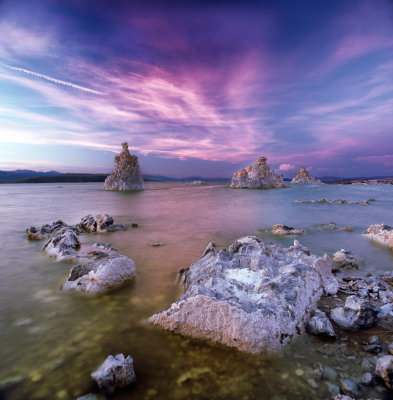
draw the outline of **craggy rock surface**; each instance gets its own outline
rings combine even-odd
[[[78,264],[72,268],[68,277],[67,281],[63,286],[63,290],[73,290],[81,292],[94,293],[101,293],[120,286],[125,282],[135,277],[136,273],[135,265],[132,259],[121,255],[116,252],[110,252],[106,258],[84,264]]]
[[[77,252],[80,248],[80,242],[77,236],[74,231],[70,230],[66,230],[64,233],[59,235],[52,238],[43,246],[43,250],[57,261],[67,260],[68,261],[73,261],[77,260]]]
[[[387,355],[382,357],[377,360],[375,372],[377,376],[381,377],[384,381],[386,385],[389,389],[393,389],[393,356],[389,355]]]
[[[393,227],[387,226],[389,225],[379,224],[375,224],[377,225],[372,225],[362,234],[369,238],[376,241],[388,246],[388,247],[393,248]]]
[[[358,269],[359,265],[364,263],[363,259],[353,254],[349,251],[344,250],[346,249],[342,249],[333,254],[332,259],[334,262],[346,269]]]
[[[316,309],[313,316],[308,323],[306,327],[307,332],[314,335],[330,337],[331,338],[336,338],[336,334],[332,325],[329,319],[325,313],[318,309]]]
[[[237,172],[233,175],[230,187],[233,188],[281,188],[286,186],[283,182],[283,175],[279,175],[275,174],[273,170],[270,170],[270,167],[267,163],[267,159],[264,157],[260,157],[253,163],[248,166],[248,167]]]
[[[318,180],[314,177],[309,174],[307,170],[304,167],[300,168],[300,169],[292,180],[291,183],[296,184],[318,184],[322,183],[318,178]]]
[[[276,235],[301,235],[306,233],[307,232],[303,229],[298,229],[288,226],[280,224],[277,224],[273,226],[272,233]]]
[[[341,329],[353,331],[357,331],[371,328],[374,324],[376,320],[377,312],[367,299],[362,299],[356,296],[350,296],[346,299],[344,307],[338,307],[333,309],[330,315],[332,319]]]
[[[309,204],[320,203],[335,204],[340,205],[344,204],[355,205],[359,205],[368,206],[371,202],[375,201],[374,199],[370,199],[361,201],[362,202],[354,201],[349,201],[344,199],[330,200],[323,198],[322,199],[314,200],[296,200],[293,202],[298,203],[305,203]]]
[[[134,371],[133,360],[129,355],[126,359],[123,354],[117,354],[115,357],[111,355],[107,357],[107,358],[96,371],[91,374],[92,378],[96,381],[101,391],[106,394],[113,394],[117,388],[122,388],[136,382],[136,376]]]
[[[46,224],[41,227],[37,229],[37,228],[33,226],[27,229],[26,230],[27,236],[29,240],[40,240],[47,239],[52,236],[56,234],[64,233],[69,227],[65,222],[60,219],[50,224]]]
[[[104,183],[103,190],[144,190],[144,183],[137,156],[129,154],[128,143],[124,142],[122,145],[122,150],[120,154],[115,156],[115,169],[106,179]]]
[[[249,352],[274,352],[286,345],[294,337],[302,333],[311,313],[323,293],[324,282],[331,278],[331,263],[328,257],[321,258],[307,254],[299,245],[287,248],[275,243],[263,241],[255,237],[244,237],[235,242],[227,249],[217,251],[210,245],[204,256],[183,272],[184,295],[166,310],[149,318],[150,322],[169,330],[194,337],[208,339]]]

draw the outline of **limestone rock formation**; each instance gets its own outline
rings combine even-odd
[[[322,183],[318,178],[318,180],[314,177],[309,174],[307,170],[303,167],[297,172],[297,173],[295,177],[292,179],[291,183],[296,184],[318,184]]]
[[[80,242],[77,236],[73,230],[67,230],[63,233],[51,239],[43,246],[43,250],[50,256],[55,258],[56,261],[60,261],[64,260],[71,261],[75,260],[75,256],[80,247]]]
[[[303,229],[298,229],[285,225],[279,224],[277,224],[273,226],[272,233],[275,235],[302,235],[306,233],[307,232]]]
[[[120,154],[115,156],[115,169],[106,179],[104,183],[103,190],[144,190],[144,181],[141,173],[137,156],[131,155],[128,149],[128,143],[124,142],[122,145],[122,150]]]
[[[310,315],[323,293],[324,282],[331,277],[331,263],[328,257],[320,258],[314,255],[308,255],[304,249],[297,245],[287,248],[272,242],[265,242],[255,237],[244,237],[235,242],[227,249],[216,251],[214,246],[209,246],[204,256],[194,263],[187,269],[182,271],[182,281],[186,292],[166,310],[150,317],[149,321],[166,329],[189,336],[207,339],[253,353],[277,351],[303,332]]]
[[[63,286],[63,290],[73,290],[81,292],[94,293],[101,293],[120,286],[125,282],[135,277],[136,275],[136,269],[133,260],[116,252],[111,252],[107,257],[93,262],[89,262],[85,264],[81,264],[74,266],[71,270],[67,281]]]
[[[333,254],[332,259],[333,261],[341,266],[346,269],[358,269],[359,264],[363,264],[365,261],[361,258],[358,256],[353,254],[349,251],[344,250],[346,249],[342,249]]]
[[[379,242],[391,248],[393,248],[393,227],[387,226],[389,225],[379,224],[375,224],[377,225],[372,225],[362,234],[364,235],[371,239]]]
[[[65,222],[60,219],[50,224],[46,224],[41,227],[37,229],[37,228],[33,226],[26,229],[26,233],[29,240],[40,240],[47,239],[52,236],[60,233],[64,233],[69,227]]]
[[[119,354],[114,357],[110,354],[107,358],[96,371],[91,374],[92,378],[96,381],[101,391],[106,394],[113,394],[117,388],[122,388],[131,384],[136,381],[136,377],[133,365],[133,360],[131,356],[125,358],[123,354]]]
[[[237,172],[233,175],[230,187],[233,188],[276,188],[287,187],[283,182],[283,175],[278,175],[272,170],[270,170],[270,167],[267,163],[267,159],[264,157],[260,157],[253,163],[248,166],[248,167]]]

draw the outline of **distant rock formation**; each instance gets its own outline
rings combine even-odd
[[[122,145],[122,150],[120,154],[115,156],[115,169],[106,179],[104,183],[103,190],[144,190],[144,181],[140,169],[137,156],[131,155],[128,149],[128,143],[124,142]]]
[[[283,175],[279,175],[275,174],[273,170],[270,170],[270,167],[267,163],[267,159],[264,157],[259,157],[255,162],[251,164],[246,168],[234,173],[230,187],[233,188],[276,188],[287,187],[283,182]]]
[[[318,184],[323,183],[318,179],[317,179],[309,174],[307,170],[303,167],[302,167],[297,173],[295,177],[292,179],[291,183],[296,184]]]

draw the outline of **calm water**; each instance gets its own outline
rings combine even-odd
[[[0,399],[71,399],[97,390],[89,375],[110,354],[131,354],[134,359],[138,384],[115,395],[114,399],[331,399],[326,381],[315,382],[312,371],[316,362],[333,367],[344,377],[356,379],[361,371],[350,364],[351,346],[345,350],[346,355],[327,356],[318,352],[321,344],[316,338],[305,335],[279,354],[272,356],[253,356],[220,346],[192,340],[165,332],[146,323],[146,317],[165,308],[180,295],[181,289],[176,283],[176,271],[198,259],[209,241],[214,241],[220,247],[227,246],[242,235],[258,235],[263,238],[273,239],[267,231],[277,222],[306,229],[308,233],[299,240],[315,254],[332,253],[342,248],[348,249],[367,260],[361,271],[375,271],[393,270],[393,252],[362,237],[361,232],[374,223],[393,224],[393,186],[336,185],[302,186],[286,189],[260,190],[233,190],[221,185],[194,187],[176,183],[148,183],[145,191],[138,193],[103,192],[98,184],[64,184],[0,185],[0,382],[11,378],[17,380],[18,384],[1,394]],[[72,225],[88,213],[110,213],[117,223],[139,223],[139,228],[124,232],[83,235],[83,242],[108,242],[135,261],[138,275],[134,282],[113,293],[96,297],[59,291],[59,286],[65,281],[72,263],[55,263],[41,252],[42,242],[28,242],[24,230],[31,225],[39,226],[61,218]],[[322,199],[363,200],[375,197],[376,202],[367,207],[359,205],[295,204],[294,200]],[[317,225],[331,222],[354,227],[354,232],[321,231]],[[274,238],[288,247],[294,238]],[[149,247],[151,242],[164,242],[162,247]],[[385,393],[373,392],[369,394],[387,398]]]

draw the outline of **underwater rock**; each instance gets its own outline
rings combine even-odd
[[[301,249],[294,247],[288,249],[276,243],[263,241],[255,237],[243,237],[226,249],[217,252],[212,245],[207,253],[188,268],[182,271],[182,280],[185,291],[181,297],[166,310],[150,317],[149,322],[175,332],[194,337],[207,339],[233,347],[243,351],[256,353],[277,351],[303,332],[312,310],[316,308],[317,303],[322,295],[324,282],[331,277],[331,263],[328,257],[321,258],[314,255],[308,255]]]
[[[264,157],[259,157],[255,162],[251,164],[246,168],[234,173],[230,186],[232,188],[281,188],[286,186],[283,182],[283,175],[279,175],[275,174],[273,170],[270,170],[270,167],[267,163],[267,159]]]
[[[384,381],[386,385],[389,389],[393,389],[393,356],[391,355],[387,355],[382,357],[377,360],[375,372],[377,376],[381,377]]]
[[[128,190],[144,190],[144,183],[137,156],[129,154],[128,143],[124,142],[122,145],[122,150],[120,154],[115,156],[115,169],[105,180],[103,190],[117,190],[121,191]]]
[[[133,359],[129,355],[126,359],[123,354],[117,354],[115,357],[110,354],[107,358],[96,371],[91,374],[92,378],[96,381],[101,391],[106,394],[113,394],[117,388],[123,388],[135,382],[136,381],[136,377],[133,364]]]
[[[69,229],[69,226],[63,221],[60,219],[50,224],[46,224],[41,227],[37,229],[37,228],[33,226],[27,229],[26,230],[27,236],[29,240],[40,240],[47,239],[56,234],[64,233],[65,230]]]
[[[288,226],[280,224],[277,224],[273,226],[272,233],[276,235],[301,235],[306,233],[307,232],[303,229],[298,229]]]
[[[329,319],[325,313],[318,309],[316,309],[313,316],[308,323],[306,327],[307,332],[314,335],[323,336],[332,338],[336,338],[336,334],[332,325]]]

